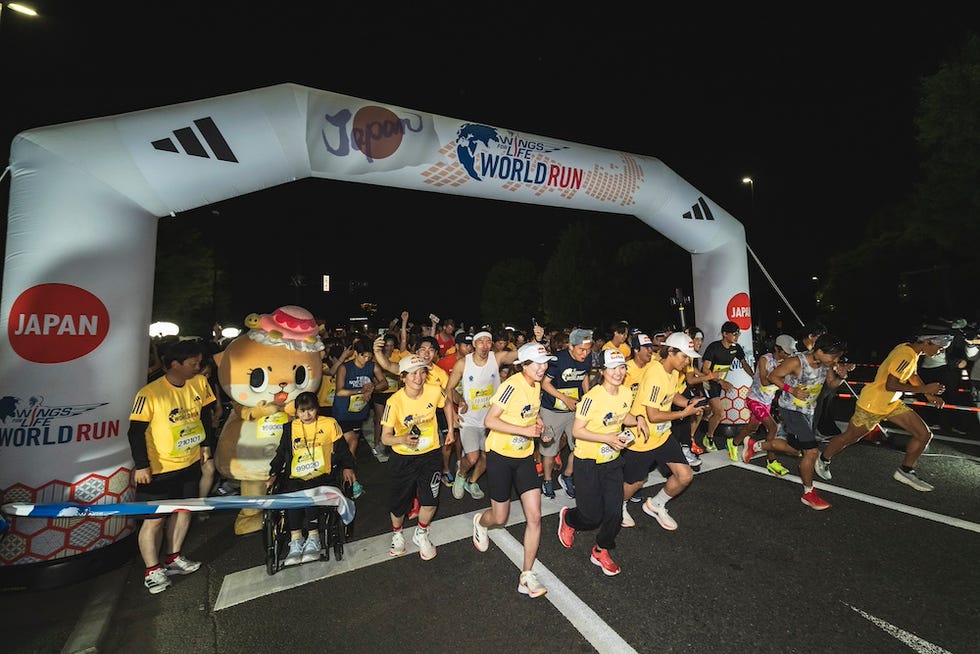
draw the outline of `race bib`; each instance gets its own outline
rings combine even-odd
[[[570,388],[568,389],[556,389],[561,393],[577,400],[579,399],[579,388]],[[571,410],[562,400],[555,398],[555,410],[562,411],[569,411]]]
[[[172,435],[174,439],[174,445],[171,455],[183,455],[189,452],[190,450],[204,442],[205,434],[202,422],[198,420],[192,422],[172,427]]]
[[[310,478],[325,467],[325,462],[322,455],[322,449],[318,447],[314,450],[315,454],[311,456],[308,452],[299,452],[295,453],[291,463],[291,476],[295,478]]]
[[[470,390],[469,403],[469,410],[478,411],[486,409],[490,407],[494,393],[494,389],[492,385],[488,385],[480,388],[474,388]]]
[[[791,395],[794,406],[805,407],[810,406],[815,404],[822,389],[822,383],[818,383],[810,386],[803,385],[802,387],[808,389],[810,394],[807,398],[801,399]]]
[[[607,444],[602,444],[597,453],[596,459],[597,463],[604,463],[612,461],[619,457],[620,452],[615,449],[611,446]]]
[[[258,419],[257,424],[257,437],[260,439],[272,439],[279,441],[281,438],[285,424],[289,421],[289,416],[283,412],[278,412],[270,416],[266,416]]]
[[[363,394],[358,393],[350,396],[349,409],[350,413],[356,413],[360,412],[366,408],[367,403]]]

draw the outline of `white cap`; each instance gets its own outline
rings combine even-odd
[[[613,368],[626,365],[626,360],[622,353],[616,349],[607,349],[603,351],[603,364],[604,368]]]
[[[692,338],[681,332],[672,332],[663,343],[668,347],[679,350],[686,355],[692,358],[696,358],[700,356],[698,352],[694,348]]]
[[[775,344],[781,348],[785,353],[791,355],[797,352],[796,346],[797,344],[797,340],[786,334],[782,334],[776,338]]]
[[[430,369],[431,365],[427,363],[417,355],[411,355],[411,356],[401,358],[398,363],[400,373],[411,373],[421,368]]]
[[[538,343],[527,343],[519,348],[517,362],[522,363],[532,362],[535,363],[545,363],[557,360],[557,357],[549,355],[547,349],[542,345]]]

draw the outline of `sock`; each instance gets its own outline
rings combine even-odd
[[[813,490],[813,486],[808,486],[804,485],[803,488],[804,494],[806,494],[812,491]]]
[[[401,531],[402,530],[402,526],[397,526],[399,527],[393,527],[393,533],[397,533]]]
[[[671,498],[662,488],[653,499],[652,497],[651,503],[656,506],[664,506]]]
[[[901,465],[903,466],[900,466],[903,471],[907,473],[913,472],[914,468],[905,465]]]
[[[159,564],[156,565],[151,567],[147,567],[145,570],[145,575],[148,575],[155,570],[160,569],[163,567]]]
[[[427,530],[430,524],[419,521],[418,524],[418,528],[423,530]]]
[[[825,464],[829,464],[830,462],[830,460],[825,458],[822,453],[819,458]]]
[[[166,565],[167,564],[173,563],[180,555],[180,551],[173,553],[166,556],[164,561]]]

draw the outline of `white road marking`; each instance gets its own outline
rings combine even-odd
[[[895,626],[844,602],[844,604],[880,628],[887,633],[900,641],[911,649],[920,654],[952,654],[951,652],[943,648]]]

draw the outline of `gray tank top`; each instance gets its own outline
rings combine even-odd
[[[786,375],[784,382],[790,386],[806,386],[811,394],[805,399],[798,399],[786,392],[781,393],[778,403],[780,407],[802,413],[812,418],[814,413],[817,399],[824,384],[828,373],[828,368],[822,365],[812,366],[808,362],[806,353],[799,353],[795,355],[801,362],[801,371],[799,376]]]

